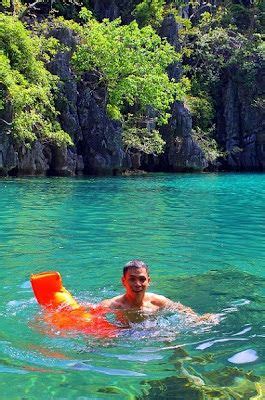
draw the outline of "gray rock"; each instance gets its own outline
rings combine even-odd
[[[50,165],[49,174],[59,176],[73,176],[76,174],[78,157],[76,153],[75,148],[60,147],[52,146],[51,149],[51,160]]]
[[[216,136],[219,143],[227,153],[227,157],[222,160],[222,168],[230,170],[245,170],[249,171],[254,170],[265,170],[265,118],[264,109],[260,100],[264,95],[264,72],[260,65],[257,69],[251,83],[247,83],[238,66],[235,70],[228,72],[228,78],[223,82],[217,105],[217,115]]]
[[[75,140],[82,139],[82,133],[80,127],[77,106],[77,85],[75,75],[74,75],[70,66],[70,61],[72,53],[76,45],[75,37],[70,29],[62,28],[58,29],[51,30],[51,35],[56,38],[69,49],[63,52],[59,52],[47,66],[50,72],[60,77],[59,88],[59,94],[56,100],[56,107],[60,114],[59,118],[62,128]]]
[[[30,149],[25,147],[24,145],[19,146],[18,154],[17,171],[19,175],[45,175],[49,169],[49,158],[48,152],[44,145],[37,141],[36,140]]]
[[[135,7],[140,1],[138,0],[129,0],[131,1],[125,0],[90,0],[90,6],[97,18],[101,20],[105,18],[112,20],[117,19],[115,18],[121,17],[124,23],[128,23],[132,21],[133,17],[131,13]]]
[[[159,33],[159,34],[162,38],[166,38],[169,43],[175,48],[176,52],[178,52],[181,50],[181,46],[179,40],[179,27],[173,14],[168,14],[164,19],[161,26]],[[172,64],[168,67],[168,74],[170,78],[174,78],[177,82],[181,77],[183,72],[182,68],[182,64],[179,62]]]
[[[8,172],[13,170],[17,167],[18,161],[18,155],[14,148],[10,130],[0,126],[0,176],[4,176],[8,175]]]
[[[114,0],[111,1],[107,0],[95,0],[91,2],[94,4],[94,11],[97,16],[102,19],[105,18],[109,18],[107,19],[113,20],[119,17],[120,15],[120,10],[118,6]]]
[[[123,150],[121,134],[121,125],[109,119],[105,112],[97,103],[90,89],[86,87],[84,82],[79,85],[78,90],[79,94],[78,99],[78,109],[80,125],[82,132],[83,140],[79,142],[79,146],[82,150],[85,174],[114,174],[129,166],[128,165],[128,161]]]
[[[165,170],[174,171],[196,170],[197,171],[204,170],[208,164],[202,151],[198,145],[194,140],[192,136],[192,120],[190,112],[184,106],[182,102],[175,102],[172,109],[172,116],[170,119],[169,124],[161,129],[162,136],[166,142],[165,154],[161,156],[160,166]]]

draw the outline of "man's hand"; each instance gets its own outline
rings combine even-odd
[[[189,307],[187,307],[182,304],[178,302],[174,302],[166,298],[164,298],[164,300],[163,307],[168,309],[172,311],[175,310],[187,316],[187,319],[194,323],[198,325],[206,324],[217,325],[220,321],[220,314],[214,314],[208,313],[201,315],[201,316],[196,313]]]
[[[200,316],[194,317],[194,315],[191,316],[192,321],[199,325],[206,324],[216,325],[219,324],[220,320],[220,316],[217,314],[213,314],[207,313]]]

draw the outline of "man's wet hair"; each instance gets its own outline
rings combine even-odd
[[[123,276],[125,276],[128,270],[134,268],[144,268],[149,276],[149,268],[147,264],[146,264],[142,261],[138,259],[134,259],[125,264],[123,268]]]

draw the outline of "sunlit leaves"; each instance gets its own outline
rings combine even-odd
[[[140,26],[150,25],[155,28],[159,27],[163,19],[164,9],[166,2],[163,0],[144,0],[137,4],[133,13],[133,14],[136,18],[136,19]]]
[[[8,103],[12,111],[12,134],[19,142],[30,143],[37,139],[50,141],[59,145],[72,143],[71,139],[68,134],[62,130],[57,120],[57,113],[54,106],[53,91],[56,87],[57,80],[53,75],[49,73],[40,59],[43,58],[43,43],[44,39],[36,36],[31,37],[29,33],[24,27],[22,23],[18,21],[13,17],[0,14],[0,81],[3,87],[1,99],[1,108],[3,109]],[[50,49],[55,45],[48,41]]]
[[[128,25],[122,26],[119,18],[114,21],[104,20],[100,23],[82,10],[87,22],[84,26],[81,43],[78,47],[73,57],[75,69],[81,76],[84,71],[96,69],[100,77],[100,82],[105,84],[108,93],[107,104],[107,110],[112,118],[124,121],[129,111],[138,118],[139,114],[146,115],[147,107],[152,107],[156,115],[156,122],[163,125],[168,121],[170,106],[175,100],[183,97],[188,86],[187,82],[176,82],[168,78],[167,68],[170,64],[180,60],[180,55],[176,53],[174,48],[165,40],[161,39],[155,32],[151,26],[145,26],[141,30],[135,20]]]

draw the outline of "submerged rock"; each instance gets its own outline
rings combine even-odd
[[[172,376],[161,380],[146,381],[142,382],[143,390],[142,388],[143,395],[137,396],[137,400],[167,400],[171,399],[178,400],[201,400],[208,399],[215,400],[248,399],[254,399],[258,392],[256,385],[256,383],[246,380],[237,382],[237,384],[227,388],[220,386],[205,385],[205,386],[193,384],[188,378],[184,378]]]
[[[248,374],[235,368],[228,371],[226,369],[226,374],[229,373],[233,380],[229,382],[225,388],[226,383],[223,381],[219,384],[213,383],[208,380],[207,384],[203,385],[199,382],[198,384],[192,380],[190,376],[181,377],[173,376],[159,380],[149,380],[141,382],[142,386],[142,395],[137,396],[137,400],[166,400],[170,399],[179,400],[200,400],[209,399],[213,400],[250,399],[256,400],[264,398],[259,396],[263,389],[260,380],[257,376],[254,380],[251,374],[249,377]],[[211,376],[222,377],[223,371],[216,370],[211,372]]]
[[[168,284],[168,290],[167,295],[171,298],[179,301],[184,304],[188,304],[192,307],[201,312],[219,312],[225,308],[228,312],[230,308],[235,310],[239,307],[244,307],[244,313],[241,313],[242,322],[248,323],[249,320],[253,321],[253,316],[259,323],[262,319],[262,314],[264,314],[264,300],[262,294],[262,289],[264,286],[265,279],[251,274],[234,269],[224,269],[221,271],[215,270],[211,270],[203,274],[191,276],[181,276],[175,279],[173,277]]]

